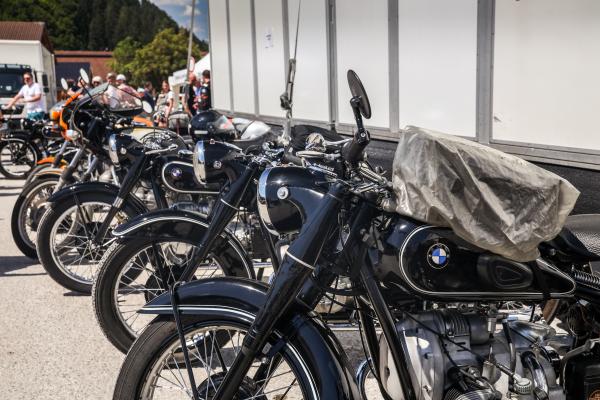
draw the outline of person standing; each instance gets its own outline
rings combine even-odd
[[[185,92],[186,96],[185,101],[185,110],[189,115],[193,117],[197,112],[195,105],[196,94],[195,93],[195,86],[198,80],[196,76],[193,72],[190,72],[188,76],[188,83],[186,86]]]
[[[144,90],[142,96],[142,100],[145,101],[151,105],[152,109],[154,109],[155,105],[152,82],[148,81],[144,84]]]
[[[204,70],[202,74],[202,84],[200,88],[200,91],[198,99],[198,110],[201,111],[209,110],[211,107],[211,89],[210,74],[210,70]]]
[[[169,83],[164,79],[161,86],[162,90],[158,96],[156,101],[157,121],[159,127],[167,127],[168,123],[168,118],[173,108],[174,104],[174,95],[173,91],[171,91]]]
[[[125,75],[121,74],[116,75],[116,80],[117,88],[133,96],[138,97],[138,93],[130,86],[126,83],[126,79]]]
[[[20,90],[7,105],[7,108],[12,108],[21,98],[25,103],[25,110],[28,119],[37,120],[42,120],[46,111],[46,106],[42,98],[42,91],[38,83],[34,82],[31,73],[27,72],[23,75],[24,85]]]

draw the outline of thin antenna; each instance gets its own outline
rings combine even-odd
[[[286,122],[284,128],[283,139],[286,144],[291,140],[292,108],[293,104],[293,94],[296,66],[296,59],[297,53],[299,32],[300,16],[301,4],[302,0],[298,0],[298,6],[296,32],[294,51],[294,56],[288,60],[288,66],[286,88],[285,93],[280,96],[280,101],[282,109],[286,110]]]

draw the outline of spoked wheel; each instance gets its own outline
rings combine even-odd
[[[127,356],[120,373],[114,395],[114,399],[192,399],[191,386],[175,324],[157,319],[144,332]],[[188,322],[184,327],[187,347],[199,396],[203,399],[212,399],[240,348],[249,326],[237,323],[213,321],[205,322]],[[311,378],[308,366],[294,346],[293,341],[285,341],[278,353],[273,356],[256,359],[254,363],[238,389],[237,399],[313,399],[318,398],[314,383]],[[278,341],[274,334],[269,343],[272,347]]]
[[[169,274],[169,285],[178,280],[181,274],[194,258],[199,248],[191,242],[162,240],[147,238],[138,238],[129,240],[125,239],[112,245],[101,262],[100,270],[94,284],[92,296],[98,322],[108,339],[120,350],[126,353],[135,339],[154,317],[137,313],[145,304],[165,291],[165,285],[157,265],[157,259]],[[253,266],[234,267],[228,260],[226,253],[216,251],[198,265],[193,279],[202,279],[220,276],[251,276],[248,270]]]
[[[99,229],[106,218],[114,199],[112,195],[101,193],[77,194],[51,206],[39,224],[37,246],[39,259],[50,276],[65,288],[82,293],[91,293],[92,284],[98,270],[98,265],[105,251],[113,240],[110,232],[115,227],[138,214],[136,210],[131,207],[125,207],[110,222],[110,229],[101,241],[94,240]]]
[[[9,179],[24,179],[30,171],[34,168],[38,160],[37,151],[31,143],[20,139],[18,140],[10,140],[0,142],[0,173]]]
[[[33,259],[37,258],[36,246],[37,236],[37,229],[41,219],[47,208],[47,200],[52,193],[58,181],[59,176],[48,176],[43,178],[39,178],[31,182],[29,185],[25,186],[16,201],[11,216],[11,228],[13,239],[18,248],[28,257]]]

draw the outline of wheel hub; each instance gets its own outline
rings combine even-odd
[[[214,374],[202,382],[198,387],[198,393],[200,398],[205,399],[210,399],[214,398],[217,389],[221,384],[225,377],[225,372]],[[255,395],[259,389],[252,379],[248,377],[244,377],[244,378],[238,389],[237,395],[233,398],[240,399],[251,398],[261,400],[266,400],[266,396],[262,395]]]

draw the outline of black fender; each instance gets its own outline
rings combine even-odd
[[[2,140],[4,141],[8,141],[11,139],[21,140],[27,142],[31,140],[32,135],[29,131],[19,130],[9,130],[2,133]]]
[[[139,237],[139,236],[148,237],[164,240],[185,238],[192,243],[200,241],[209,224],[207,217],[193,212],[171,209],[161,209],[152,211],[137,217],[119,226],[112,231],[112,235],[118,238]],[[243,246],[233,233],[225,230],[220,235],[222,240],[216,240],[213,246],[214,250],[225,263],[234,266],[242,266],[247,270],[249,278],[255,277],[252,261]]]
[[[62,201],[71,198],[74,194],[81,195],[91,193],[102,193],[107,194],[116,198],[119,192],[119,187],[109,183],[94,181],[92,182],[83,182],[74,184],[66,187],[51,195],[48,199],[49,205],[53,208]],[[147,212],[148,210],[142,201],[133,195],[129,195],[125,200],[129,206],[133,207],[137,213],[142,214]]]
[[[311,375],[321,399],[360,399],[361,395],[354,377],[353,370],[344,350],[334,334],[316,313],[300,302],[296,300],[287,315],[281,318],[275,329],[276,334],[284,339],[293,337],[302,350],[302,356],[316,371]],[[258,312],[264,305],[269,287],[265,283],[243,278],[222,277],[206,279],[183,284],[178,288],[179,310],[184,315],[194,315],[199,317],[242,322],[247,324],[253,322]],[[139,312],[146,314],[172,315],[171,298],[170,293],[164,293],[146,304]]]

